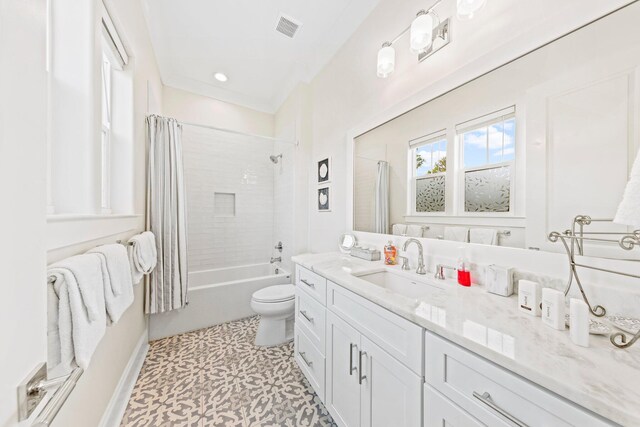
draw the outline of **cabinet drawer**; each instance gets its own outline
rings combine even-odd
[[[327,282],[325,278],[301,266],[297,265],[296,268],[296,285],[303,289],[315,298],[319,302],[324,306],[326,303],[326,290]]]
[[[592,427],[611,426],[607,421],[556,395],[432,333],[427,331],[425,341],[425,381],[453,402],[464,408],[473,416],[483,423],[492,426],[511,426],[515,425],[536,426],[588,426]],[[500,419],[500,425],[495,421]]]
[[[327,284],[327,308],[340,316],[373,342],[417,374],[422,377],[423,367],[422,351],[423,335],[422,328],[355,294],[330,281]]]
[[[424,427],[446,426],[467,427],[484,427],[488,424],[483,424],[429,386],[427,384],[424,388]],[[490,424],[492,427],[500,424]]]
[[[325,355],[325,330],[326,308],[311,296],[307,293],[297,288],[296,293],[296,311],[295,324],[303,329],[307,336],[322,354]]]
[[[323,402],[325,395],[325,358],[305,334],[302,329],[297,326],[295,327],[294,342],[295,360],[316,393]]]

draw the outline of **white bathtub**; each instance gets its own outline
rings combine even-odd
[[[211,326],[233,320],[244,318],[255,314],[250,307],[251,295],[257,290],[274,285],[291,283],[290,273],[280,267],[265,263],[192,272],[188,274],[189,281],[188,306],[184,309],[150,316],[149,339],[153,340]]]

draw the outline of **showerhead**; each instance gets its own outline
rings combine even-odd
[[[279,155],[271,155],[270,157],[270,161],[271,159],[272,163],[277,164],[279,160],[280,159],[282,158],[282,154],[277,154]]]

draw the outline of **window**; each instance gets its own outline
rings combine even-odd
[[[515,107],[511,107],[457,126],[458,145],[461,149],[461,163],[463,167],[460,171],[461,186],[463,191],[463,209],[465,213],[489,212],[494,213],[508,213],[513,211],[513,170],[515,158]]]
[[[101,209],[103,214],[111,213],[111,205],[110,200],[111,196],[110,187],[111,153],[111,129],[112,107],[112,91],[111,87],[112,71],[112,67],[106,55],[103,55],[102,63],[101,82],[101,106],[102,114],[101,145],[100,149],[101,157]]]
[[[447,142],[445,134],[441,133],[436,136],[426,137],[410,144],[410,159],[412,166],[412,171],[413,212],[418,213],[445,212],[445,208],[447,153]]]

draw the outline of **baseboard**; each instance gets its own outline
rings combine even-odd
[[[146,330],[140,338],[131,356],[109,403],[100,422],[99,427],[119,427],[125,412],[137,378],[141,370],[149,347],[148,340],[148,330]]]

